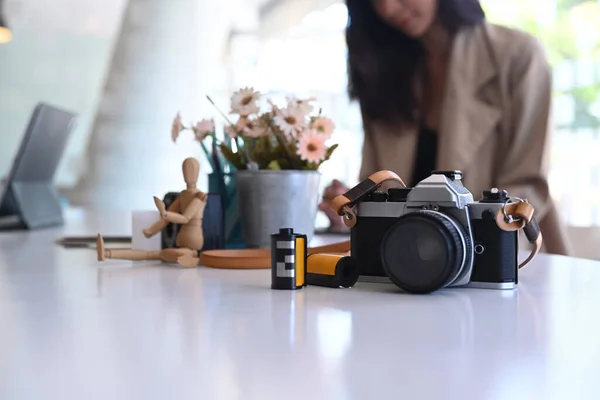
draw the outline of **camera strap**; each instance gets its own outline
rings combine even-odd
[[[534,216],[534,207],[525,200],[516,198],[517,202],[510,203],[508,202],[500,209],[496,212],[496,222],[499,227],[506,231],[517,231],[522,229],[529,243],[533,245],[532,251],[526,260],[519,265],[519,268],[523,268],[526,265],[538,254],[541,249],[543,242],[542,234],[538,224]]]
[[[505,231],[518,231],[522,229],[529,243],[533,245],[532,251],[526,260],[519,264],[519,268],[526,266],[540,252],[543,241],[541,232],[538,224],[534,217],[534,207],[525,200],[518,198],[511,198],[496,212],[496,221],[498,226]],[[336,196],[333,201],[333,209],[339,215],[344,217],[345,224],[349,227],[353,227],[356,223],[356,215],[353,207],[362,199],[379,188],[384,182],[393,181],[400,183],[404,188],[406,186],[400,177],[393,172],[384,170],[375,173],[352,189],[343,195]]]
[[[339,195],[334,198],[332,202],[332,208],[337,214],[344,217],[344,223],[350,228],[356,225],[356,215],[353,208],[359,201],[363,199],[369,194],[375,191],[385,183],[388,182],[395,182],[399,184],[403,187],[407,187],[398,175],[391,171],[383,170],[373,174],[353,188],[348,191],[343,195]]]

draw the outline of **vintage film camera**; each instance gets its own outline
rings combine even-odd
[[[445,287],[468,287],[498,289],[514,289],[518,282],[518,232],[502,230],[496,223],[496,213],[510,201],[506,191],[495,189],[485,190],[481,201],[474,201],[473,196],[461,182],[462,175],[461,171],[434,171],[430,176],[411,188],[391,188],[386,192],[372,192],[356,204],[357,220],[351,231],[351,255],[358,262],[361,281],[390,281],[405,291],[411,293],[429,293]]]

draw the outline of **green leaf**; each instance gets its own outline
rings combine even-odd
[[[234,153],[226,144],[222,143],[219,146],[225,158],[231,163],[238,169],[245,169],[245,165],[243,159],[240,154],[238,151],[238,153]]]
[[[311,169],[318,169],[324,162],[329,160],[335,150],[338,146],[338,144],[334,144],[329,148],[328,149],[323,160],[316,164],[313,164],[314,166],[315,167]]]
[[[267,169],[274,170],[281,170],[281,166],[280,166],[278,161],[277,160],[273,160],[268,164]]]
[[[339,146],[338,144],[334,144],[328,149],[325,155],[325,157],[324,161],[325,161],[329,160],[333,153],[338,147]]]
[[[276,160],[280,166],[281,169],[284,170],[288,170],[293,169],[292,166],[287,158],[283,157]]]

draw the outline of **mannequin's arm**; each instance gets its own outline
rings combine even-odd
[[[163,229],[168,225],[169,221],[165,220],[166,219],[161,219],[154,224],[149,228],[144,230],[143,232],[146,237],[152,237]],[[180,200],[178,196],[173,203],[168,207],[167,212],[180,212]]]
[[[184,212],[181,214],[175,212],[167,211],[164,216],[166,220],[173,223],[184,224],[188,223],[190,219],[194,217],[198,212],[206,201],[207,197],[205,193],[199,193],[189,204],[186,208]]]

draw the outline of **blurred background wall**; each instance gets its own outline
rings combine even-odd
[[[342,144],[332,159],[323,166],[323,186],[336,177],[350,185],[356,183],[362,142],[361,120],[356,105],[348,102],[345,90],[345,44],[343,30],[347,21],[344,1],[334,0],[5,0],[5,13],[14,30],[13,42],[0,46],[0,167],[6,170],[35,103],[41,99],[79,112],[80,120],[56,179],[67,199],[75,206],[108,209],[153,208],[152,196],[181,188],[180,162],[186,156],[198,156],[205,174],[211,172],[197,144],[185,133],[175,145],[170,138],[170,124],[178,111],[187,123],[211,116],[219,123],[223,120],[205,98],[208,93],[227,112],[231,92],[243,86],[253,86],[263,93],[278,96],[290,93],[317,97],[325,113],[333,117],[338,128],[334,139]],[[600,101],[600,0],[482,0],[490,20],[524,29],[539,37],[546,47],[554,72],[555,98],[551,189],[571,227],[600,226]],[[206,188],[206,176],[201,177],[200,188]]]
[[[95,208],[107,208],[153,207],[152,196],[181,189],[183,183],[181,175],[181,161],[188,156],[199,157],[204,173],[208,167],[192,137],[183,137],[176,145],[171,141],[170,128],[174,116],[179,112],[188,120],[197,118],[204,109],[209,109],[205,94],[209,94],[221,102],[227,88],[227,75],[224,66],[229,35],[233,30],[244,29],[255,30],[258,23],[258,1],[224,0],[217,2],[202,2],[194,0],[130,0],[125,9],[123,21],[110,59],[104,86],[102,100],[95,116],[88,148],[88,168],[68,195],[72,203]],[[206,190],[206,179],[200,181],[200,186]]]
[[[0,45],[0,170],[2,174],[7,171],[35,104],[39,101],[46,101],[78,112],[80,116],[78,126],[72,136],[58,179],[61,185],[71,185],[75,183],[81,170],[86,167],[87,142],[92,129],[97,108],[102,96],[102,86],[107,73],[114,45],[120,31],[123,12],[128,0],[4,0],[4,13],[13,33],[13,41]]]

